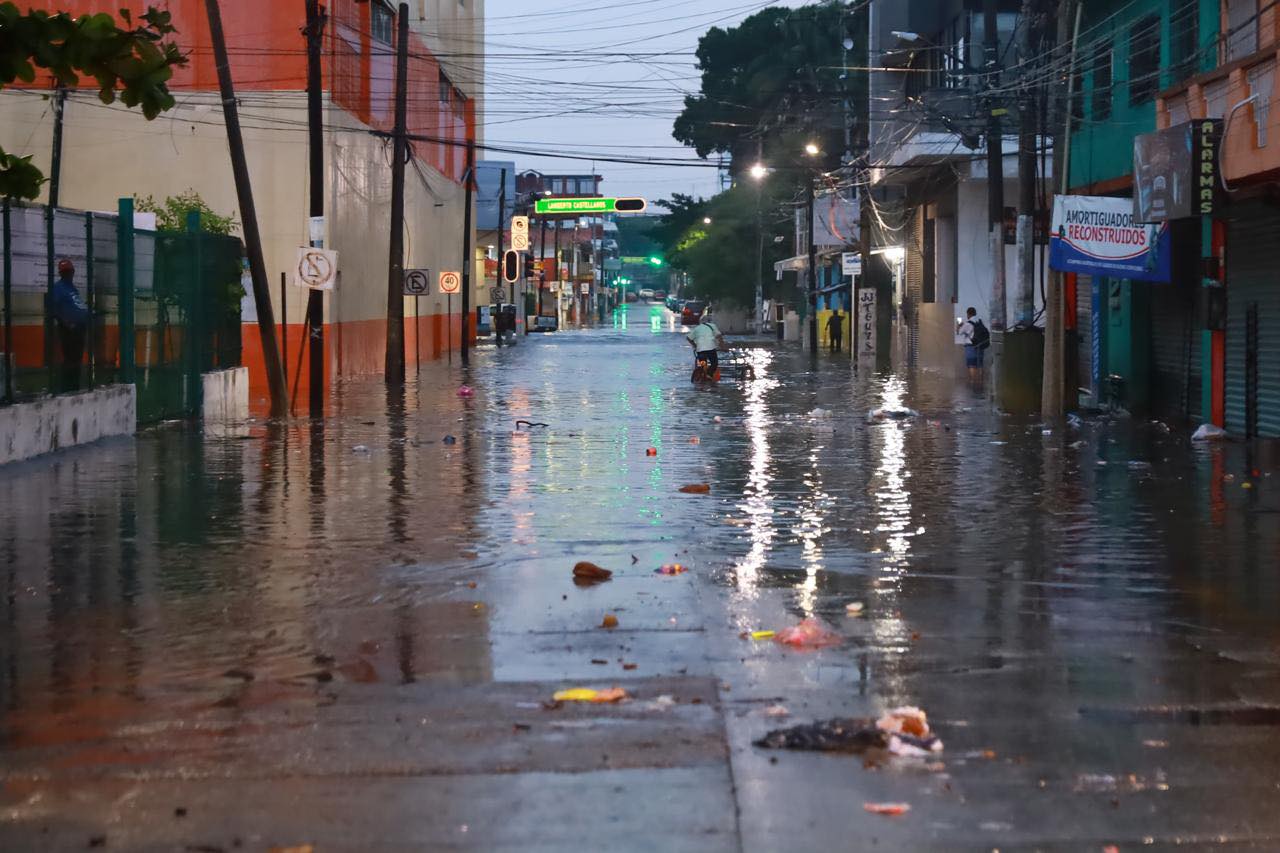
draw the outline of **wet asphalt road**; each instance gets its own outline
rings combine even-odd
[[[845,363],[766,345],[750,351],[756,378],[701,392],[688,384],[689,348],[665,320],[653,331],[645,308],[632,306],[629,327],[531,337],[512,350],[480,349],[469,372],[439,364],[398,400],[372,382],[338,388],[335,416],[320,426],[248,424],[215,436],[173,426],[0,472],[0,850],[255,850],[312,843],[316,850],[796,850],[1280,848],[1280,628],[1280,492],[1275,448],[1237,444],[1194,448],[1181,428],[1103,418],[1052,430],[995,416],[981,399],[934,376],[855,376]],[[924,707],[946,747],[936,761],[762,751],[750,742],[777,726],[836,716],[872,716],[898,704]],[[796,651],[742,636],[813,616],[843,638],[834,648]],[[634,698],[619,706],[542,705],[563,687],[620,685]],[[614,580],[588,589],[571,583],[578,559],[614,569]],[[906,404],[922,414],[905,422],[867,423],[868,410]],[[912,811],[894,819],[863,811],[869,802],[908,802]],[[653,570],[676,560],[690,571],[668,578]],[[703,483],[709,495],[680,494],[681,485]]]

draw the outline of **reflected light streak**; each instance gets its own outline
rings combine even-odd
[[[911,520],[912,510],[911,496],[906,487],[907,478],[905,444],[905,429],[895,423],[886,423],[875,431],[882,440],[880,448],[880,461],[875,473],[878,483],[873,495],[877,523],[876,532],[885,535],[883,564],[885,573],[900,576],[907,567],[913,531]],[[895,376],[886,381],[881,404],[885,409],[903,407],[906,391],[901,378]]]
[[[775,534],[773,497],[770,491],[771,477],[771,456],[769,438],[772,422],[765,400],[768,393],[779,385],[778,381],[768,376],[772,354],[764,350],[751,350],[747,354],[756,378],[746,382],[744,400],[745,426],[750,445],[750,460],[744,503],[739,506],[745,515],[751,542],[750,550],[740,562],[735,572],[738,591],[754,595]]]

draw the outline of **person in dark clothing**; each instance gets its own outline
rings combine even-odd
[[[60,345],[62,358],[61,385],[60,391],[77,391],[80,386],[80,374],[90,313],[74,283],[75,266],[68,258],[58,261],[57,270],[59,277],[47,299],[47,309],[52,319]]]
[[[843,324],[844,318],[837,307],[827,321],[827,329],[830,347],[830,352],[842,352]]]

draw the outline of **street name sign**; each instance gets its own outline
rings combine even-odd
[[[847,276],[856,276],[861,274],[862,270],[862,261],[860,253],[842,253],[842,275]]]
[[[540,214],[620,213],[641,213],[647,209],[647,201],[642,198],[601,198],[588,197],[584,198],[546,198],[537,200],[535,204],[535,213]]]

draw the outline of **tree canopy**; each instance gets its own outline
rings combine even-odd
[[[705,157],[713,153],[732,155],[731,170],[737,175],[759,157],[769,160],[776,153],[788,156],[809,141],[817,142],[835,166],[844,148],[844,99],[850,96],[852,84],[842,72],[844,40],[850,20],[844,3],[829,2],[795,9],[772,7],[756,13],[730,29],[712,27],[701,39],[696,53],[701,74],[701,92],[686,97],[684,109],[674,123],[673,136]]]
[[[742,183],[706,201],[679,194],[657,203],[670,211],[651,233],[665,245],[667,262],[674,268],[689,273],[689,295],[746,307],[754,303],[758,262],[766,294],[770,294],[774,285],[773,264],[790,254],[793,225],[793,213],[788,203],[793,199],[794,190],[787,181],[773,176],[760,184]],[[763,237],[763,253],[758,241]]]
[[[95,80],[100,99],[108,105],[118,100],[129,108],[138,107],[149,121],[176,103],[167,86],[175,68],[187,61],[176,45],[164,38],[175,32],[169,12],[149,7],[136,24],[127,8],[119,12],[124,28],[110,15],[103,13],[74,17],[64,12],[51,14],[42,10],[23,12],[12,2],[0,2],[0,89],[17,82],[34,83],[39,69],[48,72],[61,87],[79,87],[82,74]],[[45,178],[29,157],[16,157],[0,149],[0,196],[27,199],[37,198]]]

